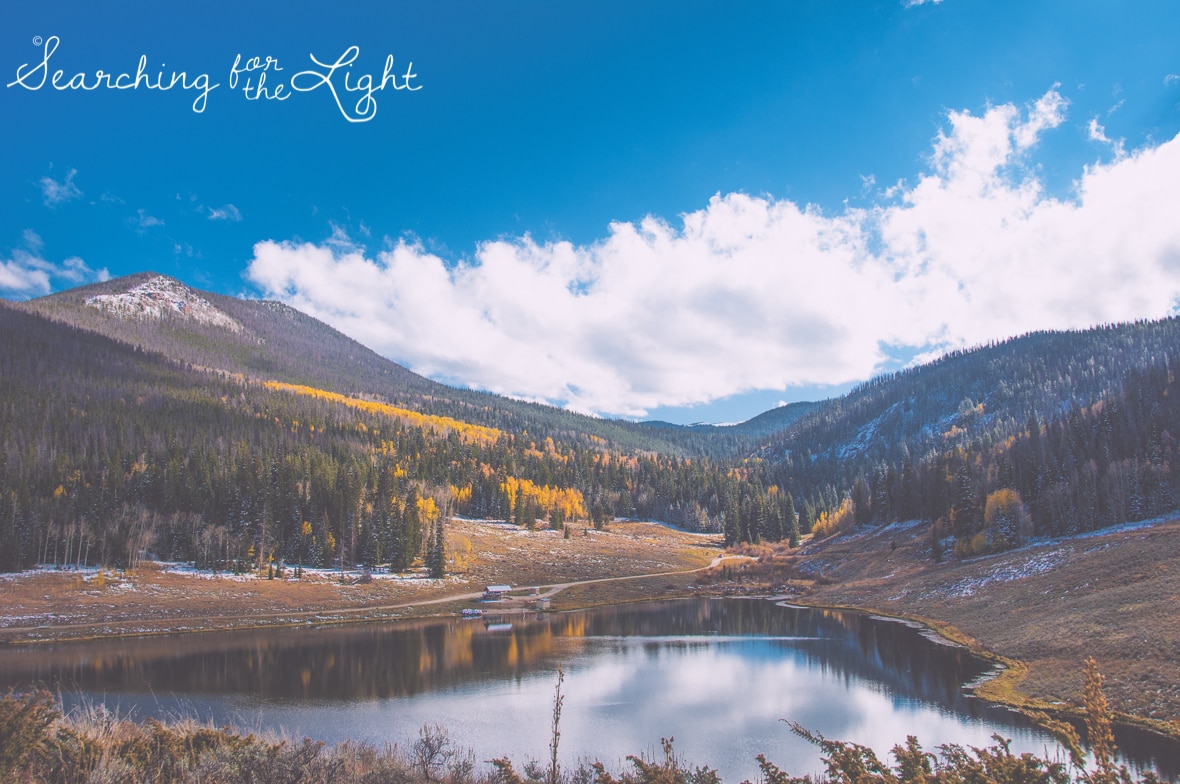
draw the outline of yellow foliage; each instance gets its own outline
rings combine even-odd
[[[1020,503],[1019,497],[1015,490],[1008,488],[1000,488],[988,494],[986,501],[986,507],[991,508],[1014,506]]]
[[[1005,549],[1018,545],[1027,533],[1028,523],[1028,516],[1017,491],[1010,488],[1000,488],[988,494],[985,505],[984,520],[985,528],[990,534],[993,546],[997,549]]]
[[[454,536],[449,538],[447,549],[451,567],[448,571],[452,573],[458,573],[467,572],[474,558],[474,547],[470,539],[465,536]]]
[[[1099,671],[1095,660],[1088,656],[1084,663],[1084,683],[1082,697],[1086,713],[1085,722],[1088,740],[1094,759],[1094,764],[1097,769],[1092,779],[1097,784],[1117,784],[1120,780],[1114,761],[1117,749],[1115,745],[1108,703],[1102,691],[1104,678]]]
[[[417,509],[421,519],[424,523],[435,520],[439,515],[439,509],[433,498],[429,497],[425,497],[417,499]]]
[[[584,505],[584,498],[581,492],[575,488],[555,488],[547,485],[539,486],[530,480],[509,476],[501,484],[500,490],[507,495],[510,506],[516,507],[518,498],[532,499],[544,514],[549,515],[557,511],[567,520],[584,519],[588,516]]]
[[[400,420],[415,427],[437,429],[443,434],[449,431],[457,432],[463,441],[490,445],[498,440],[503,433],[496,429],[472,424],[442,416],[428,415],[378,402],[365,400],[307,386],[268,381],[263,385],[270,389],[289,392],[341,404],[368,413],[381,415]],[[365,432],[363,424],[357,427]]]
[[[941,436],[944,440],[949,440],[965,434],[966,430],[955,425],[953,425],[950,429],[942,433]]]
[[[956,542],[954,551],[956,557],[961,559],[975,556],[986,552],[987,548],[987,538],[985,532],[981,531],[967,539],[961,539]]]
[[[845,498],[836,510],[822,513],[811,528],[814,537],[820,539],[851,529],[855,523],[854,506],[851,498]]]

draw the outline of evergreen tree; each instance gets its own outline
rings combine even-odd
[[[786,518],[788,533],[787,533],[789,545],[792,549],[799,547],[800,537],[800,525],[798,516],[796,515],[794,502],[792,496],[786,495]]]
[[[446,553],[445,548],[445,533],[443,519],[441,515],[433,521],[426,562],[427,569],[431,578],[440,579],[445,576]]]

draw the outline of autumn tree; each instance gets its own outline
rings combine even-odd
[[[992,550],[1004,550],[1019,546],[1023,541],[1029,527],[1028,515],[1018,492],[1009,488],[1002,488],[989,493],[986,499],[984,518],[984,523]]]

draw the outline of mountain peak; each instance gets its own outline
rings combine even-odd
[[[243,327],[239,322],[177,280],[161,275],[156,275],[122,293],[93,295],[85,299],[85,305],[109,312],[122,318],[141,319],[161,319],[167,316],[223,328],[235,333],[242,333]]]

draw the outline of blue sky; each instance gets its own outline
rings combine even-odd
[[[377,3],[208,3],[171,9],[170,4],[57,2],[3,11],[0,102],[6,151],[0,161],[0,296],[22,299],[98,279],[152,269],[209,291],[284,299],[432,378],[599,413],[687,421],[738,421],[781,402],[827,395],[906,361],[1031,330],[1172,314],[1180,295],[1180,51],[1180,6],[1173,2],[649,2],[392,2]],[[391,67],[392,83],[371,97],[377,113],[357,123],[356,92],[338,108],[322,74],[353,47],[357,56],[331,76],[338,90]],[[142,55],[150,78],[137,89],[54,89],[52,73],[93,86],[97,71],[135,76]],[[286,100],[248,100],[242,88],[262,71],[242,72],[231,90],[231,67],[255,57]],[[150,88],[180,70],[193,88]]]

